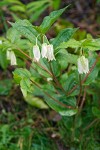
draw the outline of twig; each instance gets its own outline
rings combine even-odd
[[[32,61],[32,58],[30,57],[28,57],[30,56],[25,53],[19,48],[17,48],[21,53],[25,55],[28,59]],[[37,62],[38,65],[42,67],[41,68],[47,72],[52,76],[54,76],[50,73],[52,72],[50,72],[39,63]],[[46,81],[47,81],[44,77],[43,75],[42,75],[38,72],[41,77]],[[32,68],[36,71],[37,71],[36,68],[34,68],[31,64],[31,68]],[[55,90],[59,95],[59,93],[56,89],[56,88],[55,89]],[[55,86],[56,87],[55,82],[54,84],[53,82],[54,88]],[[30,66],[30,63],[28,61],[27,62]]]
[[[53,77],[52,73],[43,66],[38,62],[35,63],[39,65],[37,66],[39,66],[44,70],[52,77]]]
[[[79,138],[80,142],[82,140],[84,132],[93,126],[95,122],[96,123],[98,121],[100,121],[100,119],[97,118],[94,120],[87,126],[83,129],[81,134]]]
[[[96,65],[96,64],[98,61],[100,56],[98,57],[97,57],[96,61],[94,63],[87,74],[86,73],[86,77],[82,80],[82,85],[84,83],[92,71]]]
[[[75,85],[67,94],[68,96],[75,90],[76,90],[79,85]]]
[[[28,55],[19,48],[15,48],[18,50],[23,54],[30,60],[32,61],[32,59],[33,58],[29,57],[29,55]]]
[[[83,129],[83,132],[89,129],[90,127],[91,129],[91,127],[95,122],[100,121],[97,117],[96,119],[91,122],[88,126]]]
[[[76,109],[71,106],[69,106],[59,101],[46,92],[44,91],[43,91],[45,95],[46,95],[50,98],[52,99],[60,105],[69,109]],[[32,80],[31,81],[32,83],[42,90],[43,90],[40,85],[35,82]]]
[[[47,78],[46,78],[41,74],[39,73],[37,69],[33,66],[31,64],[31,68],[37,72],[38,72],[38,73],[42,78],[43,80],[47,82]],[[53,85],[55,88],[55,92],[58,94],[60,94],[59,91],[57,91],[55,83],[53,83]],[[26,61],[28,62],[26,63],[30,65],[30,62]],[[51,84],[51,82],[48,82],[48,84]]]
[[[52,76],[51,72],[48,70],[38,62],[35,62],[35,64],[36,64],[42,68],[44,70],[51,76]],[[16,49],[18,50],[23,54],[30,60],[32,61],[33,59],[28,55],[19,48]]]
[[[85,103],[86,95],[86,87],[85,87],[83,96],[82,101],[79,108],[79,113],[80,113],[83,107],[84,101]]]
[[[80,101],[82,90],[82,84],[81,79],[81,75],[79,74],[80,87],[80,90],[78,98],[77,105],[78,106]]]
[[[51,63],[49,63],[50,69],[52,73],[53,77],[53,78],[55,82],[58,86],[65,94],[66,96],[66,92],[58,80],[53,72],[51,65]]]

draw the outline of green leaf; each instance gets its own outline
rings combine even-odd
[[[0,66],[4,69],[6,69],[8,65],[8,62],[6,58],[6,52],[1,50],[0,48]]]
[[[74,48],[80,48],[87,49],[92,51],[96,51],[100,49],[100,39],[86,39],[79,41],[78,41],[74,39],[70,39],[69,41],[61,43],[59,47],[58,46],[58,50],[60,48],[69,48],[67,47]]]
[[[33,12],[34,11],[40,7],[41,6],[43,6],[48,3],[48,0],[39,0],[37,1],[28,3],[26,7],[27,7],[28,11],[32,8]]]
[[[49,5],[48,4],[44,6],[40,6],[42,7],[38,8],[39,9],[34,12],[34,16],[33,14],[31,15],[29,21],[30,19],[30,22],[36,21],[41,14],[45,11],[45,8],[46,10]]]
[[[16,4],[23,5],[22,1],[21,3],[20,0],[2,0],[9,3],[10,4]]]
[[[74,106],[72,107],[76,107],[76,100],[75,96],[71,97],[73,96],[68,97],[64,96],[61,96],[60,101],[67,105]]]
[[[80,41],[76,41],[75,39],[70,39],[69,41],[61,43],[59,47],[57,48],[69,48],[67,47],[73,48],[77,48],[81,46],[81,45]]]
[[[95,80],[98,75],[99,70],[98,69],[96,66],[91,73],[89,75],[87,79],[84,84],[85,85],[89,85],[90,84]]]
[[[50,76],[46,71],[36,64],[34,63],[32,63],[32,65],[35,69],[36,68],[38,74],[39,74],[47,78],[51,77]],[[40,61],[43,67],[44,66],[48,71],[48,67],[47,69],[46,65],[44,65],[42,60],[40,60]],[[37,75],[36,77],[38,77]],[[34,75],[33,74],[33,76],[34,76]]]
[[[27,97],[27,90],[21,87],[20,86],[23,96],[26,97]]]
[[[53,0],[53,2],[52,3],[54,4],[52,4],[54,9],[55,9],[55,10],[59,8],[61,1],[62,0]]]
[[[17,39],[20,39],[20,33],[14,28],[10,28],[7,32],[7,36],[6,34],[7,39],[8,39],[12,42],[10,43],[14,43],[19,40]]]
[[[68,110],[63,110],[59,111],[59,114],[63,116],[72,116],[76,114],[77,113],[77,109],[72,109],[74,110],[70,109]]]
[[[51,66],[53,73],[56,77],[60,75],[60,65],[56,62],[58,61],[54,61],[50,62],[51,64]]]
[[[21,80],[20,83],[21,90],[23,94],[24,97],[27,97],[27,93],[30,92],[31,88],[31,84],[30,79],[25,78]]]
[[[83,122],[82,121],[82,117],[80,116],[78,116],[76,126],[76,128],[80,128]]]
[[[14,21],[18,21],[20,18],[17,16],[18,15],[12,12],[11,13],[11,14],[13,18]]]
[[[18,48],[22,49],[22,50],[27,50],[25,51],[26,54],[26,51],[28,51],[28,52],[33,54],[33,52],[32,52],[32,47],[33,47],[32,43],[30,43],[30,41],[26,39],[17,39],[14,44],[16,46],[17,45]],[[22,55],[23,56],[23,54],[21,52],[18,52],[18,50],[16,51],[16,55],[18,53],[20,54],[20,56]],[[16,49],[18,49],[16,48]],[[33,55],[32,56],[33,57]],[[31,57],[31,56],[30,56]],[[23,58],[23,57],[22,58]]]
[[[82,45],[82,48],[89,49],[87,50],[95,51],[100,50],[100,39],[85,39],[87,40],[83,40],[81,41]]]
[[[19,68],[17,69],[13,72],[15,82],[19,84],[21,80],[22,79],[26,78],[30,79],[31,75],[29,71],[26,69]]]
[[[67,29],[62,29],[64,30],[60,31],[56,38],[52,39],[51,43],[53,44],[54,48],[60,47],[58,46],[63,42],[67,42],[73,35],[76,31],[78,29],[74,28],[75,29],[71,28],[65,28]]]
[[[9,9],[10,11],[17,12],[25,13],[26,10],[24,4],[23,6],[21,5],[22,6],[18,5],[13,5],[15,6],[11,6]]]
[[[45,100],[49,106],[61,115],[64,116],[71,116],[77,113],[77,109],[68,109],[62,106],[50,98],[47,98],[46,96]]]
[[[32,94],[28,94],[26,98],[25,96],[25,100],[27,103],[40,109],[48,109],[48,106],[44,103],[42,99],[38,97],[34,97]]]
[[[67,58],[64,54],[60,53],[59,52],[56,56],[56,60],[61,69],[61,71],[66,69],[68,65]],[[62,60],[62,58],[63,58],[63,59]]]
[[[68,73],[66,72],[64,73],[60,76],[60,82],[63,86],[65,84],[68,77]]]
[[[45,34],[50,28],[54,22],[58,19],[61,14],[65,11],[68,6],[64,8],[56,11],[51,12],[49,16],[45,17],[41,25],[40,26],[41,32]]]
[[[92,111],[93,115],[97,117],[98,118],[100,118],[100,110],[96,107],[92,107]]]
[[[34,42],[35,44],[36,40],[36,36],[38,35],[38,32],[37,32],[29,21],[25,19],[26,20],[19,20],[14,23],[11,23],[12,26],[22,34],[20,35],[22,35],[28,39],[33,43]]]
[[[1,7],[5,6],[9,4],[9,2],[5,1],[1,1],[0,3],[0,7]]]
[[[59,58],[59,56],[65,59],[63,59],[64,63],[68,64],[66,63],[77,64],[78,55],[68,53],[65,49],[60,49],[57,53],[57,57]],[[57,60],[59,61],[61,60]]]
[[[66,81],[63,85],[65,90],[68,92],[77,84],[78,84],[77,81],[77,75],[74,73],[73,73],[69,75]],[[71,96],[74,96],[78,94],[77,92],[78,92],[77,88],[75,91],[71,93]]]

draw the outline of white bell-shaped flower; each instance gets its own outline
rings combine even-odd
[[[56,60],[54,55],[54,51],[53,46],[54,45],[50,44],[48,45],[47,46],[47,55],[48,61]]]
[[[0,46],[2,44],[2,40],[0,40]]]
[[[48,79],[47,77],[47,80],[48,82],[53,80],[53,79],[49,77]]]
[[[39,46],[38,45],[34,45],[33,48],[34,60],[36,62],[38,62],[40,59],[40,53]]]
[[[15,53],[12,51],[10,53],[10,57],[11,65],[17,65]]]
[[[78,57],[78,70],[79,74],[81,74],[85,73],[85,74],[89,72],[89,64],[88,59],[83,56],[82,55],[79,59]]]
[[[7,59],[10,60],[11,65],[17,65],[16,57],[14,52],[13,51],[12,52],[10,48],[10,51],[8,48],[7,53]]]
[[[41,52],[42,58],[47,58],[47,43],[43,43],[42,45],[42,49]]]

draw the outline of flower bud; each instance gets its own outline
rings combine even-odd
[[[54,55],[54,51],[53,46],[54,45],[50,44],[48,45],[47,46],[47,57],[49,61],[56,60]]]
[[[42,44],[42,48],[41,52],[42,58],[47,58],[47,45],[48,44],[44,43]]]
[[[34,45],[33,48],[34,60],[36,62],[38,62],[40,59],[40,53],[39,46],[38,45]]]
[[[85,74],[89,72],[89,64],[88,59],[83,56],[82,55],[79,59],[78,57],[78,70],[79,74],[81,74],[85,73]]]

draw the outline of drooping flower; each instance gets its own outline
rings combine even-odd
[[[0,40],[0,46],[2,44],[2,40]]]
[[[41,52],[42,58],[47,58],[47,43],[43,43],[42,45],[42,49]]]
[[[54,45],[50,44],[48,45],[47,46],[47,54],[46,55],[48,59],[48,61],[56,60],[54,55],[54,51],[53,46]]]
[[[34,60],[36,62],[38,62],[40,59],[40,53],[39,46],[38,45],[34,45],[33,48]]]
[[[53,80],[53,79],[49,77],[48,79],[47,77],[47,80],[48,82]]]
[[[12,51],[11,52],[10,56],[11,54],[11,65],[17,65],[15,53]]]
[[[88,59],[83,56],[82,55],[79,59],[78,57],[78,70],[79,74],[81,74],[85,73],[85,74],[89,72],[89,64]]]
[[[8,50],[7,53],[7,59],[10,60],[11,65],[17,65],[16,57],[14,52],[10,50]]]

